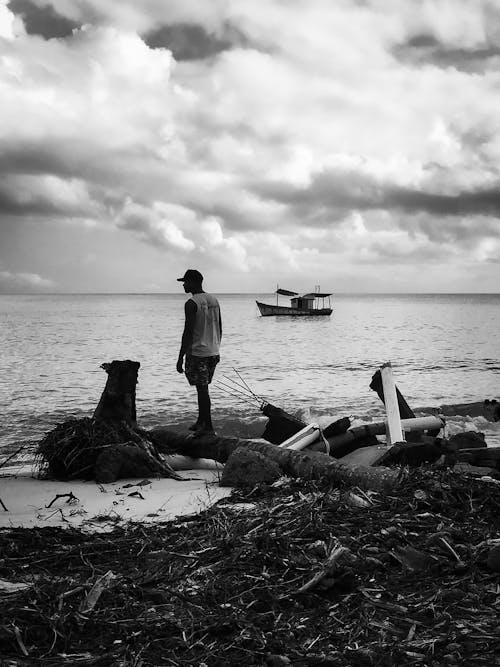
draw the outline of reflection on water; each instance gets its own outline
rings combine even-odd
[[[382,415],[381,403],[368,386],[373,372],[382,363],[391,359],[398,385],[411,407],[473,401],[499,396],[500,295],[340,295],[333,298],[334,316],[321,318],[260,317],[254,300],[272,301],[272,295],[220,295],[224,324],[222,358],[215,377],[233,377],[235,367],[254,391],[290,411],[309,409],[320,415]],[[56,422],[70,415],[88,415],[96,404],[106,380],[99,364],[116,359],[133,359],[141,362],[138,391],[138,415],[142,424],[188,424],[195,409],[195,394],[175,368],[182,327],[184,294],[174,295],[82,295],[0,296],[0,404],[2,408],[1,446],[19,439],[38,437]],[[221,429],[249,426],[249,435],[262,424],[256,402],[250,404],[213,386],[214,418]]]

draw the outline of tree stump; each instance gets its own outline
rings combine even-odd
[[[92,419],[115,422],[124,422],[131,426],[136,426],[136,388],[140,363],[128,360],[120,361],[115,360],[110,363],[104,363],[100,366],[105,370],[108,376],[106,384]]]

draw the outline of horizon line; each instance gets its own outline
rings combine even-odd
[[[177,292],[149,291],[134,292],[126,291],[121,292],[117,291],[98,291],[94,292],[72,291],[65,291],[51,292],[39,291],[37,292],[0,292],[0,296],[154,296],[152,295],[179,296],[184,297],[187,293]],[[331,293],[332,296],[339,295],[339,296],[380,295],[390,296],[405,295],[425,296],[434,295],[464,295],[479,296],[483,295],[500,296],[500,292],[479,292],[475,291],[465,292],[431,292],[421,291],[417,292],[403,291],[396,292],[392,291],[339,291]],[[275,291],[234,291],[228,292],[216,290],[211,290],[211,293],[230,295],[250,295],[260,294],[270,295],[275,294]]]

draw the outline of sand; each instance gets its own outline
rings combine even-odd
[[[177,469],[184,481],[178,481],[167,478],[124,479],[108,484],[97,484],[91,481],[73,480],[68,482],[36,479],[30,465],[0,470],[0,498],[7,511],[0,504],[0,528],[13,527],[23,527],[27,528],[48,526],[77,527],[90,531],[110,530],[117,525],[124,525],[128,522],[164,522],[183,516],[197,514],[231,493],[231,489],[218,486],[222,466],[209,462],[203,469],[204,461],[184,458]],[[189,465],[190,460],[193,469],[183,469]]]

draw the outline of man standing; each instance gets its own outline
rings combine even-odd
[[[220,359],[219,350],[222,333],[222,324],[219,303],[214,296],[205,292],[202,287],[203,277],[197,269],[188,269],[183,277],[176,279],[183,283],[184,291],[193,295],[185,302],[185,323],[177,365],[177,371],[185,374],[190,385],[196,386],[198,401],[198,420],[189,428],[199,434],[214,434],[211,416],[211,404],[208,386],[212,379],[215,368]],[[185,363],[183,368],[184,356]]]

